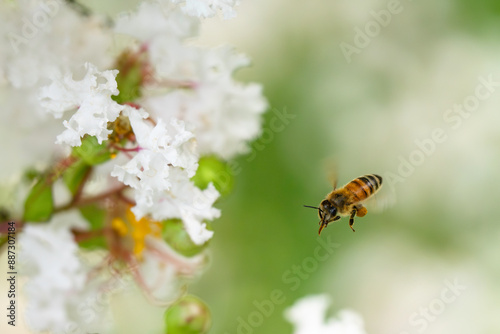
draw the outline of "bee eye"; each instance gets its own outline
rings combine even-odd
[[[334,207],[332,207],[329,209],[330,215],[335,216],[337,212],[337,209]]]

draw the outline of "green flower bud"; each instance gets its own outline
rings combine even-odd
[[[201,334],[208,333],[211,326],[211,314],[206,304],[197,297],[191,295],[187,295],[180,298],[177,302],[167,309],[164,316],[166,324],[166,333],[171,334]]]
[[[226,162],[224,162],[213,156],[201,157],[199,161],[199,166],[195,176],[191,179],[199,189],[205,189],[211,181],[222,196],[229,194],[233,187],[234,182],[234,178]]]
[[[182,221],[179,219],[171,219],[163,222],[162,236],[165,241],[177,252],[185,256],[190,257],[196,255],[200,253],[205,249],[208,244],[208,242],[202,245],[197,245],[193,242],[184,228]],[[207,228],[210,229],[208,222],[207,224]]]

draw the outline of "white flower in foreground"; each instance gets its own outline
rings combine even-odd
[[[173,218],[181,218],[191,239],[197,244],[202,244],[212,237],[213,232],[206,229],[205,219],[210,220],[219,217],[220,211],[212,207],[219,194],[211,184],[206,190],[199,190],[190,179],[196,173],[198,157],[192,132],[184,130],[184,123],[172,118],[168,127],[160,118],[155,127],[147,119],[147,113],[127,106],[123,114],[128,116],[138,144],[137,153],[125,164],[121,166],[115,166],[111,175],[116,177],[125,184],[133,188],[136,205],[132,210],[138,219],[147,215],[158,221]]]
[[[167,219],[178,218],[182,219],[187,232],[194,243],[200,245],[209,240],[213,235],[212,231],[207,230],[205,220],[212,220],[220,216],[220,211],[212,206],[220,195],[211,183],[205,190],[198,189],[189,178],[186,172],[178,168],[173,168],[170,172],[169,180],[171,184],[170,191],[159,191],[149,194],[141,189],[135,191],[136,206],[132,210],[137,217],[142,217],[149,214],[153,219],[159,221]]]
[[[175,218],[181,218],[189,235],[194,243],[201,245],[212,237],[214,232],[207,230],[204,220],[212,220],[220,216],[220,211],[212,206],[220,195],[211,183],[205,190],[201,190],[195,186],[193,182],[189,180],[185,172],[179,169],[172,169],[171,174],[172,189],[168,191],[155,193],[150,204],[145,201],[146,196],[138,192],[136,195],[137,206],[132,209],[136,215],[142,216],[148,213],[156,220],[161,220]]]
[[[339,311],[337,318],[330,318],[325,321],[326,313],[328,307],[330,303],[329,297],[325,295],[315,295],[305,297],[296,302],[293,306],[285,310],[285,318],[294,325],[295,329],[294,334],[366,334],[361,316],[353,311],[347,310],[343,310]]]
[[[88,271],[78,257],[78,247],[72,234],[67,227],[61,227],[53,222],[45,225],[26,224],[19,242],[21,246],[20,257],[21,271],[23,275],[27,275],[29,279],[23,290],[27,297],[26,320],[32,329],[38,331],[50,331],[54,333],[65,333],[74,329],[75,324],[78,324],[78,328],[93,331],[98,329],[100,317],[96,314],[90,320],[87,313],[82,312],[83,302],[97,293],[97,287],[87,283]]]
[[[182,8],[185,13],[191,16],[197,16],[195,17],[205,18],[214,16],[217,12],[217,10],[221,10],[225,19],[230,19],[235,17],[236,13],[233,7],[238,4],[239,4],[239,0],[170,0],[174,3],[185,3]]]
[[[107,123],[115,120],[124,107],[120,105],[111,99],[111,95],[118,95],[117,84],[115,78],[118,73],[118,70],[110,70],[99,72],[95,66],[87,62],[85,65],[87,72],[82,80],[78,81],[73,80],[72,74],[67,74],[61,79],[54,79],[52,83],[48,86],[42,87],[40,93],[41,105],[56,118],[61,118],[64,112],[73,109],[77,109],[69,121],[62,122],[67,129],[57,137],[57,143],[66,143],[72,146],[77,146],[81,145],[81,138],[86,134],[97,137],[99,143],[107,139],[112,130],[107,130]]]
[[[139,189],[150,195],[157,191],[170,190],[171,186],[169,179],[170,170],[178,166],[187,172],[188,177],[193,177],[197,168],[198,156],[195,149],[195,142],[192,133],[185,130],[183,122],[172,119],[168,126],[160,118],[155,126],[147,120],[148,114],[143,110],[138,110],[127,106],[124,115],[128,116],[138,144],[136,155],[123,166],[115,166],[111,175],[116,177],[122,182],[135,189]]]

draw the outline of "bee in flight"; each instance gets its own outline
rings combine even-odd
[[[350,215],[349,224],[350,228],[355,232],[353,225],[355,216],[362,217],[366,215],[367,209],[363,206],[362,202],[374,195],[382,187],[382,177],[374,174],[369,174],[357,178],[351,181],[341,188],[336,189],[336,180],[333,184],[334,190],[328,194],[324,200],[320,203],[319,207],[305,206],[311,208],[318,209],[318,213],[320,220],[319,234],[330,222],[339,220],[343,216]]]

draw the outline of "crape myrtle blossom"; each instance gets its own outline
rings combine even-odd
[[[155,219],[181,218],[187,232],[195,244],[201,245],[213,236],[213,231],[209,231],[204,220],[212,220],[220,216],[220,211],[212,206],[220,195],[211,183],[204,191],[197,188],[185,175],[181,170],[176,169],[171,172],[172,176],[172,186],[170,191],[155,193],[152,197],[152,203],[142,203],[147,196],[139,196],[142,192],[138,192],[138,201],[134,212],[140,214],[144,214],[146,210],[151,212],[151,214]]]
[[[2,34],[0,41],[0,95],[2,118],[0,125],[0,141],[9,144],[2,147],[2,152],[9,157],[9,164],[0,164],[0,183],[9,183],[15,174],[21,175],[25,170],[34,166],[49,165],[54,155],[64,151],[63,147],[54,145],[56,137],[63,129],[62,122],[53,118],[44,111],[38,98],[39,89],[50,82],[49,78],[70,72],[79,75],[84,63],[89,62],[94,64],[99,68],[107,68],[114,62],[108,50],[112,42],[112,30],[106,26],[104,18],[98,15],[83,16],[59,0],[47,0],[41,1],[20,0],[16,1],[0,1],[0,30]]]
[[[267,106],[266,102],[262,97],[261,86],[256,84],[242,84],[235,81],[232,77],[232,73],[239,68],[249,65],[249,60],[246,56],[236,53],[231,47],[220,47],[212,50],[197,49],[191,55],[193,59],[189,72],[180,67],[176,72],[183,74],[178,76],[179,80],[192,83],[192,89],[174,91],[170,94],[144,97],[143,104],[153,114],[162,117],[174,117],[182,119],[193,126],[193,132],[197,135],[200,154],[215,154],[225,159],[229,159],[248,150],[248,142],[260,134],[260,116]]]
[[[213,232],[206,230],[206,224],[202,223],[202,219],[212,219],[219,216],[219,210],[211,207],[219,195],[212,184],[203,191],[194,186],[193,182],[189,180],[195,173],[198,158],[192,133],[185,130],[184,123],[173,118],[168,126],[160,119],[155,126],[146,120],[148,114],[143,110],[137,110],[128,106],[124,113],[128,116],[138,144],[138,153],[123,166],[115,166],[111,175],[116,177],[127,185],[135,189],[135,199],[137,204],[132,210],[138,218],[148,215],[157,220],[162,220],[172,218],[182,218],[192,240],[197,244],[202,244],[212,237]]]
[[[294,334],[366,334],[364,327],[362,318],[356,312],[349,310],[341,310],[335,318],[330,318],[326,319],[326,312],[330,302],[328,295],[312,295],[303,298],[295,302],[293,306],[285,310],[285,318],[295,326]]]
[[[79,5],[56,0],[38,1],[22,1],[0,4],[0,29],[5,32],[0,59],[0,99],[7,102],[8,119],[16,119],[16,123],[4,122],[15,152],[37,152],[17,165],[21,202],[15,210],[0,201],[4,222],[0,222],[0,235],[4,233],[8,221],[15,221],[21,237],[22,271],[29,279],[24,290],[27,300],[26,321],[33,331],[66,332],[105,332],[113,329],[102,325],[107,311],[89,315],[83,308],[97,299],[110,283],[122,277],[130,277],[152,303],[168,307],[183,294],[190,279],[200,273],[206,262],[205,247],[214,234],[208,224],[222,214],[214,206],[222,188],[216,181],[217,168],[226,168],[225,161],[247,151],[249,142],[257,137],[261,130],[261,115],[267,107],[260,85],[240,83],[233,79],[234,71],[249,64],[248,58],[229,47],[203,48],[190,45],[190,41],[197,35],[201,19],[221,13],[225,18],[234,17],[235,0],[144,1],[131,15],[121,15],[113,22],[101,18]],[[120,50],[111,41],[120,34],[131,35],[138,42]],[[82,261],[81,255],[98,257],[95,264]],[[203,311],[203,329],[208,331],[209,313]],[[175,313],[166,324],[169,330],[177,323]],[[21,125],[32,135],[25,138],[17,129]],[[111,48],[120,53],[117,57],[111,57]],[[189,298],[189,303],[203,303],[195,298]],[[194,309],[207,310],[205,305],[197,305]],[[2,180],[13,175],[1,172]],[[216,165],[203,163],[216,160]]]
[[[112,30],[106,26],[105,18],[98,15],[82,15],[60,0],[33,1],[29,0],[20,0],[16,1],[0,1],[0,28],[4,33],[0,43],[2,50],[0,57],[2,63],[0,67],[5,77],[12,86],[18,88],[38,88],[40,84],[46,84],[46,79],[53,75],[76,71],[84,62],[90,62],[99,67],[110,66],[113,61],[111,54],[107,51],[112,41]]]
[[[65,143],[73,146],[77,146],[81,145],[81,137],[87,134],[96,137],[99,143],[107,139],[111,131],[107,129],[108,122],[113,122],[118,116],[123,107],[111,99],[111,95],[118,95],[117,84],[115,78],[118,73],[117,69],[99,72],[95,66],[86,62],[85,67],[87,71],[84,78],[78,81],[73,80],[70,73],[65,74],[64,78],[53,79],[52,83],[48,86],[42,87],[40,94],[41,105],[46,111],[51,113],[57,118],[61,118],[64,112],[73,109],[78,109],[71,117],[69,121],[64,121],[65,131],[57,137],[57,144]]]
[[[198,149],[201,155],[214,154],[224,159],[229,159],[248,151],[248,142],[257,137],[261,129],[260,115],[267,109],[267,102],[262,96],[262,87],[257,84],[243,84],[234,80],[232,76],[235,70],[249,65],[249,58],[228,47],[221,47],[210,49],[190,46],[183,43],[186,39],[195,35],[197,31],[197,24],[181,24],[183,15],[188,23],[194,20],[171,6],[158,3],[143,3],[136,14],[122,17],[118,20],[115,31],[135,37],[148,48],[150,61],[155,70],[155,82],[145,88],[145,93],[140,102],[152,116],[165,119],[174,118],[184,120],[198,140]],[[150,13],[149,30],[145,28],[137,31],[131,28],[144,21]],[[157,94],[164,89],[170,90],[168,94]],[[155,27],[166,27],[161,30]]]
[[[120,174],[121,181],[130,186],[137,189],[141,184],[142,188],[163,190],[169,188],[168,179],[168,172],[170,168],[175,167],[183,168],[186,172],[188,177],[193,177],[197,168],[198,155],[196,151],[196,143],[194,139],[194,135],[190,132],[185,130],[184,122],[175,119],[171,119],[170,124],[165,124],[163,120],[159,119],[156,126],[146,119],[150,116],[142,109],[138,110],[130,106],[126,106],[123,114],[128,117],[138,145],[137,150],[137,154],[125,166],[118,168],[116,166],[114,174]],[[133,177],[130,177],[125,180],[121,172],[116,172],[118,170],[125,172],[131,173]],[[149,173],[149,163],[156,165],[152,169],[155,173]]]
[[[26,312],[27,322],[33,330],[40,331],[50,330],[56,333],[66,333],[73,324],[79,324],[80,328],[87,331],[94,331],[103,328],[99,325],[105,316],[102,312],[91,321],[82,321],[86,314],[81,311],[82,301],[97,293],[99,286],[96,282],[89,284],[87,280],[91,269],[80,260],[78,252],[79,248],[72,234],[68,228],[68,222],[74,222],[76,216],[71,214],[65,214],[57,217],[47,224],[27,224],[20,238],[19,243],[21,245],[19,257],[21,268],[24,274],[30,276],[30,280],[24,285],[24,292],[29,297]],[[85,224],[80,218],[79,222]]]

